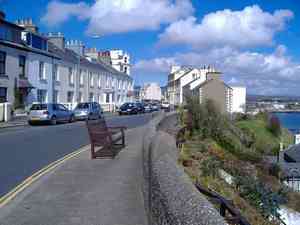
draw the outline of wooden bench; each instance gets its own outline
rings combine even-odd
[[[108,127],[104,118],[99,120],[87,120],[86,123],[88,130],[89,135],[91,144],[91,157],[92,159],[99,158],[114,158],[118,153],[121,149],[125,147],[125,135],[124,130],[125,132],[126,127]]]

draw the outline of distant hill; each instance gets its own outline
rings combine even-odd
[[[287,101],[300,101],[300,96],[281,96],[273,95],[275,96],[261,95],[247,95],[247,101],[251,101],[266,100],[266,101],[270,100]]]

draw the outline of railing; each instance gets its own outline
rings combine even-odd
[[[114,112],[116,109],[116,105],[113,103],[102,103],[100,104],[104,112]]]
[[[283,184],[284,184],[293,190],[293,191],[300,192],[300,172],[298,168],[290,168],[288,172],[288,176],[283,180]]]
[[[225,199],[225,198],[215,192],[212,191],[204,188],[198,183],[195,184],[195,185],[198,191],[210,198],[212,201],[212,202],[216,203],[220,205],[220,215],[225,218],[226,218],[226,221],[230,224],[237,225],[235,224],[244,225],[250,225],[250,224],[240,213],[234,206],[233,203],[233,201]],[[226,214],[227,210],[230,214],[230,217],[226,216]]]

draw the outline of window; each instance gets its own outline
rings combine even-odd
[[[124,59],[125,65],[127,62],[127,57],[125,57]]]
[[[83,86],[84,85],[84,81],[83,72],[80,68],[80,79],[79,77],[80,81],[80,85]]]
[[[20,41],[21,34],[20,31],[17,30],[13,28],[5,26],[4,24],[1,24],[0,29],[0,39],[9,41],[19,43]]]
[[[38,102],[42,103],[46,103],[47,101],[47,90],[38,89],[37,92],[37,98]]]
[[[3,75],[7,74],[6,73],[6,52],[0,51],[0,76]]]
[[[59,101],[59,92],[56,90],[54,90],[53,101],[54,103],[58,103]]]
[[[89,104],[87,103],[79,103],[76,107],[76,109],[89,109]]]
[[[7,101],[7,88],[1,87],[0,88],[0,103],[3,103]]]
[[[107,89],[109,85],[109,81],[107,76],[105,76],[105,86]]]
[[[98,102],[100,105],[101,101],[102,103],[101,94],[98,94]]]
[[[98,88],[101,88],[101,77],[102,76],[98,75]]]
[[[109,103],[110,102],[110,98],[108,97],[110,97],[108,92],[107,94],[106,92],[106,103]]]
[[[79,102],[83,102],[83,97],[82,92],[78,92],[78,100]]]
[[[54,64],[53,71],[54,81],[60,82],[58,81],[60,81],[59,74],[58,65],[56,64]]]
[[[74,76],[73,71],[71,67],[69,67],[68,71],[69,85],[73,86],[74,84]]]
[[[124,73],[127,73],[127,67],[124,67]]]
[[[91,93],[89,95],[89,101],[92,101],[93,103],[94,99],[94,95],[95,94]]]
[[[74,92],[72,91],[68,91],[67,94],[67,101],[68,103],[72,103],[74,100]]]
[[[25,76],[25,69],[26,61],[26,57],[22,55],[19,55],[19,76],[20,78],[24,78]]]
[[[48,48],[47,44],[47,40],[44,38],[32,33],[28,32],[27,34],[26,32],[26,43],[30,46],[34,48],[36,48],[41,50],[45,50],[45,52]]]
[[[40,61],[39,64],[39,76],[40,80],[45,80],[46,79],[45,76],[45,67],[44,62]]]
[[[94,87],[94,77],[90,71],[90,87]]]
[[[57,105],[57,106],[60,111],[68,111],[68,110],[64,105],[60,104]]]

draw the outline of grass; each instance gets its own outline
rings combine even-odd
[[[279,149],[280,143],[281,142],[283,143],[284,147],[285,148],[292,144],[293,142],[293,138],[292,134],[290,134],[288,130],[283,128],[280,136],[278,137],[274,136],[267,128],[267,126],[266,122],[262,119],[248,119],[250,120],[245,120],[236,122],[237,127],[245,131],[251,132],[254,136],[255,141],[254,146],[256,150],[262,153],[270,154],[274,154]]]

